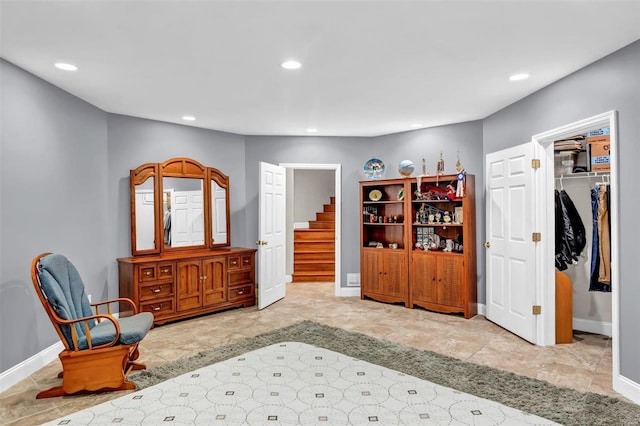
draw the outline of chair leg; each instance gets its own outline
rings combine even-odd
[[[126,370],[122,367],[127,365],[131,350],[130,346],[119,345],[111,348],[96,350],[90,350],[78,352],[70,351],[63,351],[59,355],[63,368],[62,385],[40,392],[36,397],[37,399],[74,394],[85,393],[135,389],[135,383],[125,380]]]
[[[124,390],[133,390],[136,388],[134,383],[130,381],[124,381],[120,386],[116,387],[108,387],[100,389],[94,391],[82,390],[77,392],[71,393],[66,393],[62,386],[56,386],[44,391],[39,392],[36,396],[36,399],[42,399],[46,398],[63,396],[74,395],[79,395],[96,393],[117,391]]]

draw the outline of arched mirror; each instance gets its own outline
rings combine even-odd
[[[186,158],[174,158],[159,164],[147,164],[131,171],[131,196],[132,254],[146,254],[189,249],[222,247],[230,244],[229,202],[229,178],[216,169],[205,167],[194,160]]]
[[[157,253],[159,248],[156,231],[157,227],[157,210],[156,199],[158,168],[158,164],[145,164],[130,172],[131,202],[132,250],[133,254]]]
[[[222,174],[216,169],[209,169],[211,210],[212,224],[211,232],[212,246],[224,246],[230,244],[230,228],[229,211],[228,192],[229,186],[228,177]]]

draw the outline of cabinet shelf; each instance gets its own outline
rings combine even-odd
[[[452,200],[412,200],[412,203],[425,203],[429,204],[434,203],[462,203],[464,199],[460,198],[455,198]]]
[[[421,223],[415,222],[411,225],[415,226],[428,227],[450,227],[448,226],[455,227],[462,227],[465,225],[461,223]]]
[[[363,225],[368,226],[402,226],[405,224],[403,223],[388,223],[390,222],[385,223],[367,222],[363,222]]]
[[[413,250],[412,253],[419,256],[421,255],[428,256],[458,256],[463,257],[465,253],[453,252],[448,252],[441,250],[429,250],[425,251],[421,250]]]
[[[371,205],[390,204],[402,204],[405,202],[402,200],[391,200],[389,201],[364,201],[363,204],[367,205]]]

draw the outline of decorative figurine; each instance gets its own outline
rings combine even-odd
[[[444,175],[444,161],[442,151],[440,153],[440,157],[437,163],[437,175]]]
[[[436,185],[438,185],[439,181],[439,176],[444,175],[444,160],[442,154],[442,150],[440,153],[440,157],[437,163],[436,168]]]

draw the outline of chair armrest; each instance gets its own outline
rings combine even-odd
[[[120,336],[120,326],[117,320],[111,314],[98,314],[84,317],[72,320],[66,320],[59,317],[54,313],[56,321],[61,325],[66,325],[70,326],[74,348],[68,348],[77,352],[80,351],[78,341],[77,331],[74,325],[77,323],[85,323],[84,329],[87,340],[88,349],[92,350],[110,347],[118,343]],[[115,332],[113,340],[107,343],[95,346],[92,345],[91,332],[88,326],[88,321],[93,320],[101,321],[104,319],[111,321],[115,328]]]
[[[107,305],[107,314],[111,315],[110,304],[115,303],[124,303],[129,304],[132,310],[134,315],[138,313],[137,311],[137,307],[131,299],[127,298],[117,298],[94,303],[90,303],[96,310],[96,314],[100,314],[99,309],[100,306]]]

